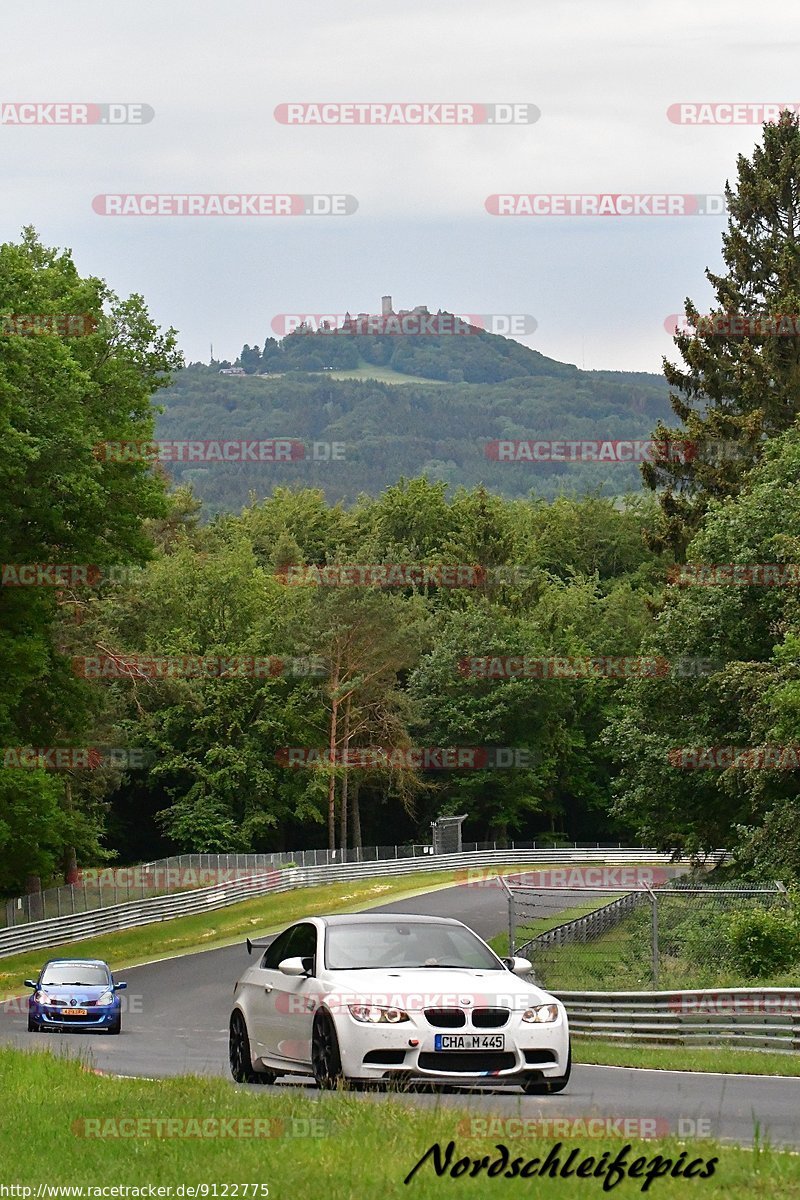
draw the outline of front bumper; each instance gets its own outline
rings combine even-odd
[[[31,1005],[29,1010],[32,1019],[43,1028],[66,1029],[104,1029],[116,1023],[119,1018],[120,1007],[115,1005],[88,1007],[86,1017],[69,1017],[64,1015],[63,1009],[58,1006],[44,1005]]]
[[[339,1014],[335,1020],[344,1075],[352,1079],[377,1080],[399,1076],[434,1082],[481,1081],[519,1083],[523,1080],[558,1078],[564,1076],[568,1068],[570,1043],[568,1025],[565,1015],[551,1023],[525,1023],[516,1015],[501,1029],[494,1031],[469,1026],[456,1032],[468,1034],[500,1033],[504,1038],[503,1050],[436,1050],[435,1035],[452,1031],[431,1027],[421,1013],[414,1013],[410,1021],[391,1025],[382,1023],[371,1025],[358,1022],[348,1014]]]

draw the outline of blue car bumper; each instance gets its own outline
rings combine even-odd
[[[82,1029],[103,1029],[115,1024],[119,1020],[120,1006],[116,1004],[105,1006],[87,1006],[85,1015],[67,1015],[61,1006],[31,1004],[29,1009],[32,1019],[43,1028],[49,1027],[63,1029],[71,1028]]]

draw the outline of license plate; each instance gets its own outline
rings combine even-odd
[[[503,1034],[488,1035],[484,1034],[465,1034],[461,1035],[449,1034],[435,1034],[435,1051],[503,1051],[505,1039]]]
[[[88,1014],[87,1009],[83,1008],[64,1008],[61,1013],[66,1016],[87,1016]]]

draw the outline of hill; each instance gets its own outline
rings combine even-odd
[[[265,496],[276,483],[292,483],[322,487],[330,500],[352,501],[361,491],[374,494],[399,477],[420,475],[468,486],[481,482],[505,496],[597,492],[615,496],[640,489],[639,469],[633,462],[579,461],[553,461],[504,461],[492,444],[501,440],[538,442],[537,458],[548,457],[544,442],[647,440],[658,419],[670,416],[664,378],[643,373],[588,371],[549,358],[510,339],[476,329],[463,336],[356,334],[296,331],[282,340],[268,339],[263,348],[245,346],[236,364],[244,375],[220,374],[229,364],[190,364],[158,398],[164,410],[158,420],[157,435],[162,440],[294,439],[305,444],[286,462],[171,462],[167,468],[176,480],[191,483],[210,511],[236,511],[246,502],[250,490]],[[576,452],[581,459],[592,453],[591,447]]]

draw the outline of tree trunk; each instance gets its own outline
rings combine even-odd
[[[362,845],[359,795],[360,787],[360,781],[356,778],[354,781],[351,793],[352,841],[353,847],[360,849]]]
[[[78,872],[77,865],[76,850],[74,846],[66,846],[63,851],[63,871],[66,884],[75,884],[78,880]],[[70,778],[65,778],[65,808],[70,814],[73,810],[73,804],[71,782]]]
[[[337,694],[339,685],[340,665],[337,655],[333,676],[331,680],[331,710],[329,732],[329,764],[328,807],[328,838],[329,850],[333,851],[336,847],[335,809],[336,788],[335,757],[338,727],[338,710],[339,702]]]
[[[348,830],[348,794],[349,772],[347,764],[347,755],[350,737],[350,720],[351,698],[348,696],[345,705],[343,725],[344,769],[341,798],[340,831],[340,845],[342,849],[347,850]]]

